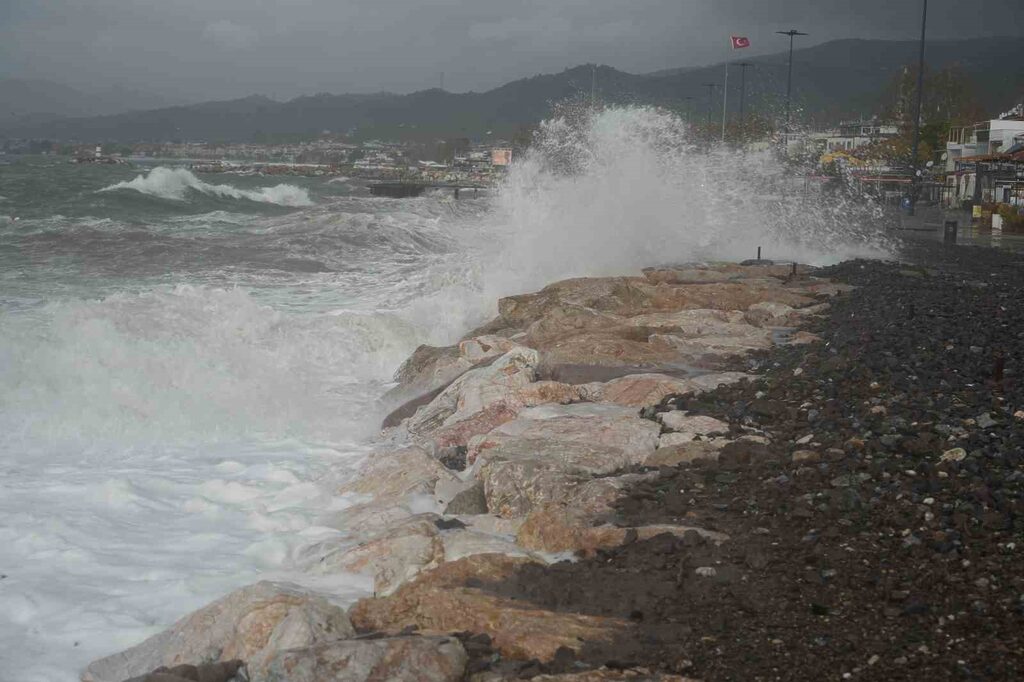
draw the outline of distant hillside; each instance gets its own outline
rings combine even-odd
[[[43,80],[9,78],[0,80],[0,125],[7,125],[32,123],[31,118],[48,120],[56,118],[110,115],[123,112],[148,110],[166,106],[172,102],[165,98],[124,88],[110,88],[93,91],[87,91]]]
[[[537,122],[550,113],[552,103],[574,96],[589,96],[593,67],[586,65],[557,73],[518,80],[486,92],[454,93],[433,89],[410,94],[320,95],[302,97],[283,103],[260,97],[111,115],[0,125],[0,135],[87,141],[195,140],[246,141],[266,135],[316,135],[322,131],[349,132],[362,139],[378,137],[428,140],[443,136],[484,137],[489,131],[496,136],[509,136],[519,127]],[[904,65],[916,62],[917,44],[912,41],[840,40],[794,51],[794,105],[805,120],[828,121],[875,113],[885,85]],[[973,81],[986,110],[996,112],[1006,109],[1024,93],[1024,38],[1000,38],[928,43],[927,59],[930,69],[958,63]],[[706,116],[707,92],[701,83],[723,81],[724,63],[707,67],[678,69],[643,75],[625,73],[606,66],[596,67],[597,92],[602,101],[648,103],[688,110],[691,116]],[[747,110],[779,111],[785,87],[786,53],[747,59],[755,65],[747,71]],[[731,110],[738,104],[740,69],[733,67],[729,81]],[[717,92],[713,101],[714,116],[720,116],[721,93]]]

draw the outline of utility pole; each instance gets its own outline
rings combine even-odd
[[[792,74],[792,65],[793,45],[794,37],[798,35],[805,36],[809,34],[792,29],[788,31],[777,31],[776,34],[786,35],[790,37],[788,68],[787,87],[786,95],[785,112],[784,144],[788,147],[788,137],[790,121],[790,108],[791,96]]]
[[[912,148],[911,169],[913,173],[911,180],[911,187],[908,210],[908,215],[915,216],[916,202],[920,188],[921,174],[918,157],[920,140],[920,124],[923,89],[923,80],[925,61],[925,49],[927,6],[927,0],[923,0],[923,6],[921,26],[921,33],[919,51],[919,65],[917,79],[917,89],[914,116],[914,131]]]

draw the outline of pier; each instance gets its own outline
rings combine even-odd
[[[392,198],[398,198],[419,197],[426,189],[443,188],[452,189],[455,198],[459,198],[461,190],[473,190],[474,196],[480,189],[490,189],[488,185],[473,183],[445,182],[415,181],[395,181],[393,182],[378,182],[369,185],[370,193],[374,196],[380,196]]]

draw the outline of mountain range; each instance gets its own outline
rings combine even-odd
[[[40,120],[50,120],[58,118],[101,116],[133,111],[142,111],[165,107],[179,103],[157,94],[119,87],[96,89],[83,89],[39,79],[11,78],[1,78],[0,83],[0,122],[24,124]]]
[[[314,136],[326,131],[351,134],[356,139],[388,138],[426,141],[442,137],[505,137],[548,116],[554,103],[573,97],[589,98],[592,89],[601,102],[652,104],[674,108],[691,117],[721,117],[721,89],[716,87],[709,98],[705,82],[723,83],[726,65],[722,63],[708,66],[665,70],[648,74],[629,74],[608,66],[582,65],[560,72],[517,80],[485,92],[454,93],[434,88],[408,94],[320,94],[279,102],[262,96],[103,115],[17,118],[0,122],[0,137],[88,141],[248,141],[278,136]],[[793,53],[793,106],[798,118],[819,123],[870,115],[880,110],[882,91],[904,67],[917,63],[917,42],[846,39],[797,50]],[[927,44],[927,63],[930,70],[958,64],[977,94],[983,108],[994,115],[1018,102],[1024,90],[1024,38],[982,38],[953,41],[934,41]],[[769,114],[781,111],[786,84],[787,53],[748,58],[745,74],[745,109]],[[729,78],[729,111],[738,110],[741,69],[733,63]]]

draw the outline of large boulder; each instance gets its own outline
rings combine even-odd
[[[170,667],[163,666],[147,674],[129,679],[124,682],[232,682],[238,679],[236,675],[244,664],[238,660],[232,661],[196,665],[186,664]]]
[[[424,450],[417,447],[408,447],[397,451],[380,453],[370,455],[354,480],[341,488],[340,492],[370,495],[374,498],[396,500],[412,495],[433,495],[438,482],[443,481],[450,482],[455,480],[455,475]]]
[[[413,516],[408,506],[397,501],[384,498],[379,498],[374,501],[353,505],[340,511],[322,515],[316,518],[316,525],[337,529],[355,537],[365,537],[382,531],[396,524]]]
[[[172,627],[127,650],[98,660],[90,664],[82,676],[83,682],[118,682],[147,673],[159,667],[239,660],[245,661],[251,679],[256,682],[265,671],[267,662],[275,653],[287,649],[312,646],[320,642],[354,636],[354,631],[344,611],[322,597],[305,591],[293,585],[263,581],[237,590],[176,622]]]
[[[740,372],[726,371],[728,372],[710,372],[689,377],[689,381],[694,388],[694,392],[710,391],[724,385],[730,385],[745,380],[754,380],[757,376]]]
[[[398,633],[412,626],[424,634],[447,634],[453,632],[487,633],[491,638],[494,646],[505,657],[550,661],[561,647],[579,652],[590,641],[611,641],[628,623],[615,619],[549,611],[532,606],[527,602],[497,596],[486,589],[487,585],[507,581],[529,560],[490,554],[481,554],[444,565],[403,586],[387,598],[359,600],[350,611],[350,617],[358,630]]]
[[[553,283],[536,293],[501,298],[498,303],[499,316],[507,325],[525,329],[532,323],[545,317],[553,310],[560,308],[590,309],[598,312],[616,314],[635,314],[647,306],[647,297],[642,288],[646,283],[641,277],[607,277],[603,278],[576,278]]]
[[[430,401],[441,390],[462,374],[473,368],[475,363],[462,356],[457,346],[438,347],[421,344],[414,352],[395,372],[394,380],[398,383],[380,398],[380,404],[387,414],[382,426],[386,428],[396,426],[404,419],[412,415],[418,407]]]
[[[549,405],[525,409],[520,412],[516,419],[501,425],[484,436],[473,439],[469,447],[469,457],[471,461],[484,451],[510,441],[524,438],[562,442],[572,442],[620,449],[629,457],[639,462],[656,447],[659,430],[658,424],[639,418],[635,409],[613,405],[574,404],[562,406]]]
[[[422,571],[436,566],[444,561],[444,547],[436,522],[439,517],[433,514],[423,514],[412,517],[354,546],[323,545],[320,559],[310,564],[309,570],[322,574],[340,572],[358,573],[372,575],[374,579],[374,592],[379,595],[389,594]]]
[[[670,411],[661,413],[659,416],[664,426],[675,432],[702,436],[717,433],[721,434],[728,433],[730,427],[728,423],[709,416],[688,414],[684,411]]]
[[[516,347],[487,366],[468,371],[453,382],[428,404],[423,406],[405,423],[410,433],[420,436],[428,435],[443,426],[448,426],[470,418],[488,408],[501,403],[513,409],[524,404],[519,392],[535,380],[538,360],[537,350],[521,347]]]
[[[572,489],[584,483],[590,475],[561,469],[541,456],[510,459],[491,458],[480,468],[479,475],[484,485],[484,492],[489,512],[504,518],[512,518],[524,516],[537,505],[564,499]]]
[[[480,470],[480,476],[483,480],[489,512],[500,517],[512,519],[525,516],[536,508],[553,503],[560,503],[576,509],[594,519],[609,519],[615,516],[615,504],[633,485],[657,476],[657,472],[593,477],[586,473],[568,471],[554,467],[532,457],[516,460],[488,460]]]
[[[321,574],[347,572],[374,576],[374,595],[386,596],[392,593],[400,586],[425,571],[433,569],[442,564],[477,554],[499,554],[535,558],[532,554],[519,547],[508,537],[461,527],[442,529],[446,524],[436,514],[420,514],[354,546],[336,543],[324,543],[318,546],[318,557],[307,565],[309,571]]]
[[[642,463],[653,448],[626,449],[618,446],[592,443],[582,440],[559,439],[547,436],[543,437],[505,437],[481,455],[481,472],[478,477],[486,483],[487,477],[483,475],[482,469],[500,462],[536,462],[536,467],[562,472],[587,475],[605,475],[633,465]]]
[[[419,682],[457,682],[463,679],[468,658],[462,644],[453,637],[398,636],[398,637],[354,639],[320,643],[311,647],[299,648],[278,652],[268,663],[262,682],[370,682],[374,681]]]
[[[567,506],[571,507],[595,521],[608,521],[615,518],[617,504],[635,485],[657,479],[659,475],[656,471],[643,473],[625,474],[617,476],[604,476],[593,478],[570,490],[562,502]]]
[[[643,407],[656,404],[669,395],[694,392],[693,384],[689,379],[676,377],[658,373],[641,373],[626,376],[600,384],[589,384],[590,396],[595,402],[605,402],[630,407]],[[582,389],[581,394],[586,392]]]
[[[769,261],[763,261],[756,265],[741,265],[734,263],[692,264],[675,267],[646,268],[642,271],[644,275],[651,283],[682,284],[712,283],[772,277],[784,280],[792,275],[792,264],[775,264]],[[812,270],[807,265],[797,265],[797,276],[805,276]]]
[[[674,466],[691,463],[700,460],[717,460],[722,447],[733,441],[726,439],[692,440],[692,434],[667,434],[661,438],[662,443],[656,451],[647,458],[645,465],[651,467]],[[670,440],[666,440],[666,436],[675,436],[682,435],[690,436],[690,439],[675,444]]]
[[[467,528],[460,528],[444,531],[441,536],[444,547],[445,562],[455,561],[471,556],[485,554],[498,554],[513,557],[520,557],[540,561],[539,557],[525,548],[518,546],[513,539],[490,533],[483,532]]]
[[[543,377],[571,383],[605,380],[632,373],[662,371],[682,368],[680,355],[669,345],[651,343],[651,330],[624,325],[619,328],[601,332],[592,332],[563,337],[537,344],[541,354],[540,373]]]
[[[727,535],[692,526],[656,525],[633,527],[624,527],[607,524],[594,525],[592,517],[577,508],[559,504],[553,504],[533,510],[519,530],[516,540],[519,545],[530,550],[546,552],[562,552],[567,551],[591,553],[598,549],[615,547],[633,541],[649,539],[666,532],[681,537],[688,532],[693,532],[719,544],[727,539]]]

